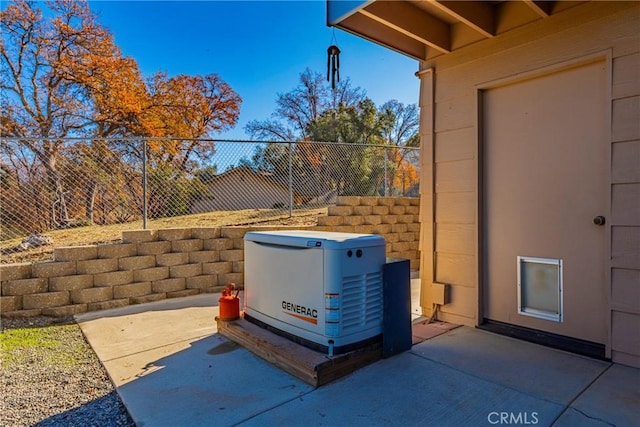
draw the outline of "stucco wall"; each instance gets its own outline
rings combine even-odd
[[[632,2],[590,2],[551,17],[421,64],[421,137],[422,147],[421,188],[423,229],[421,236],[423,290],[421,303],[425,314],[430,315],[433,300],[429,292],[432,281],[450,284],[450,303],[440,307],[441,319],[474,326],[478,321],[482,310],[479,298],[479,268],[482,261],[479,252],[479,187],[480,158],[477,91],[480,86],[499,80],[524,75],[568,61],[574,61],[588,56],[601,55],[610,61],[610,104],[605,107],[611,114],[611,176],[601,177],[611,184],[611,202],[607,225],[610,238],[610,256],[603,260],[612,280],[605,293],[611,297],[601,303],[608,305],[610,338],[606,349],[614,361],[640,366],[640,266],[640,112],[640,36],[638,32],[640,4]]]
[[[288,229],[304,229],[379,234],[385,237],[387,253],[389,257],[410,259],[412,269],[417,269],[419,264],[417,245],[419,232],[418,215],[418,199],[401,198],[339,197],[338,205],[329,207],[329,216],[318,218],[318,227],[239,227],[185,228],[123,231],[121,243],[111,244],[54,248],[54,261],[0,265],[0,311],[2,316],[25,317],[40,315],[62,316],[209,292],[220,292],[227,284],[232,283],[242,286],[244,282],[244,234],[250,230],[260,231]]]

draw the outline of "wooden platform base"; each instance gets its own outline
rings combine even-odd
[[[360,349],[331,357],[303,346],[260,327],[242,318],[232,321],[223,321],[216,317],[219,334],[244,347],[256,355],[311,385],[317,387],[335,380],[377,360],[382,357],[382,343],[376,343]]]

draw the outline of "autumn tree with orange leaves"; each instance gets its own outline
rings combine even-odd
[[[108,184],[99,177],[108,177],[109,185],[114,185],[113,174],[117,162],[141,160],[142,148],[139,142],[108,140],[104,138],[141,136],[154,138],[148,148],[149,160],[170,164],[169,179],[192,168],[215,150],[210,135],[234,127],[238,118],[241,99],[218,75],[194,76],[182,75],[171,77],[160,72],[145,81],[134,58],[124,57],[107,29],[100,25],[85,1],[59,0],[45,3],[49,11],[46,18],[36,2],[16,0],[0,11],[2,36],[0,43],[1,88],[0,134],[11,138],[3,142],[2,164],[5,170],[12,169],[4,163],[28,163],[34,159],[41,165],[52,205],[51,226],[65,227],[69,220],[68,203],[69,183],[64,182],[62,170],[68,166],[84,170],[90,182],[84,194],[86,216],[91,220],[94,200],[100,186]],[[85,137],[88,142],[76,143],[71,149],[63,139],[69,137]],[[16,173],[15,179],[25,181],[25,177]],[[119,184],[124,185],[127,177],[122,176]]]
[[[419,147],[420,143],[418,131],[419,127],[419,112],[416,104],[406,105],[396,100],[392,100],[383,104],[380,109],[383,124],[382,135],[387,145],[394,147],[389,150],[386,160],[388,164],[387,182],[385,186],[387,195],[406,195],[419,181],[419,175],[415,166],[406,156],[413,151],[401,149],[401,147]]]

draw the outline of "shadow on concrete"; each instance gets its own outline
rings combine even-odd
[[[34,425],[40,427],[79,426],[123,427],[134,426],[134,422],[129,415],[126,408],[122,403],[115,390],[107,395],[84,404],[81,406],[50,417]]]
[[[117,389],[126,406],[133,409],[130,414],[138,425],[168,426],[187,425],[191,426],[206,425],[234,425],[279,405],[297,399],[313,390],[310,386],[262,360],[218,334],[191,342],[189,348],[159,359],[147,365],[135,378]]]

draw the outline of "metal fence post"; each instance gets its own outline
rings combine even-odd
[[[288,161],[288,175],[289,180],[288,184],[289,192],[289,217],[292,217],[293,197],[293,188],[292,165],[292,144],[290,141],[288,145],[289,146]]]
[[[147,229],[147,144],[146,140],[143,140],[142,161],[143,162],[142,169],[142,173],[143,207],[143,229]]]
[[[384,195],[386,198],[389,194],[388,193],[388,160],[387,147],[383,147],[384,153]]]

